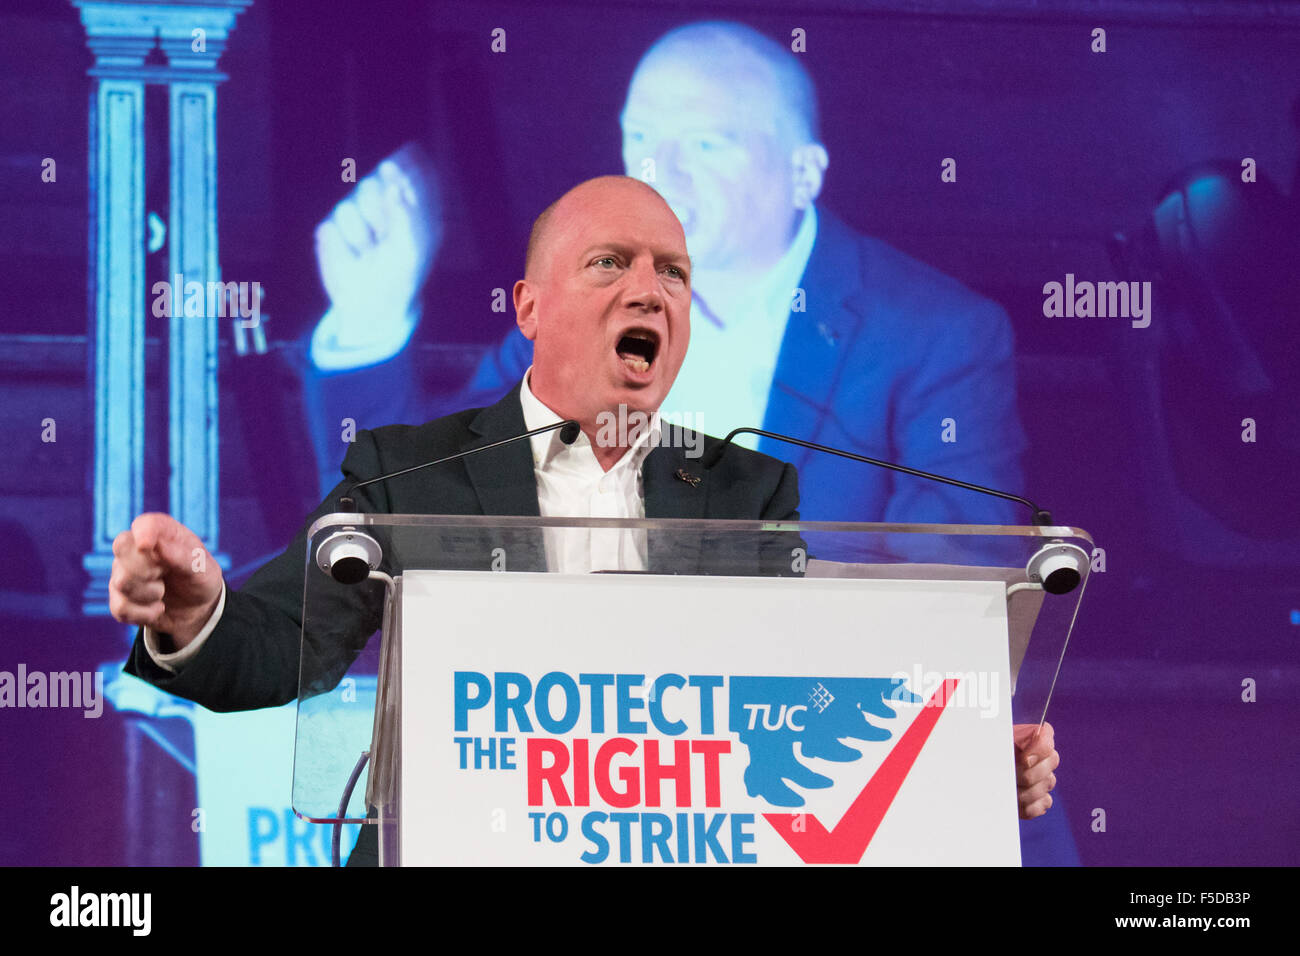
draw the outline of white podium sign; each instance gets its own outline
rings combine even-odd
[[[1019,865],[1005,589],[1001,582],[899,581],[407,571],[401,588],[401,858],[403,864],[571,865],[860,863],[874,865]]]

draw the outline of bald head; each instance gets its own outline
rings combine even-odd
[[[547,251],[555,232],[555,223],[562,223],[569,216],[591,206],[617,202],[629,192],[653,199],[671,213],[664,201],[654,189],[641,181],[627,176],[610,175],[590,179],[572,188],[544,209],[535,220],[530,231],[525,260],[525,277],[535,279],[545,267]]]
[[[690,24],[674,29],[656,41],[639,62],[633,79],[661,68],[688,67],[698,74],[710,77],[726,88],[735,89],[740,78],[758,87],[754,92],[771,106],[776,125],[775,131],[788,147],[819,141],[819,113],[815,87],[798,55],[769,37],[743,24],[724,21],[709,21]],[[754,97],[741,94],[737,105],[749,112],[759,106]]]

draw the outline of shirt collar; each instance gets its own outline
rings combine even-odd
[[[739,321],[755,307],[784,317],[790,311],[792,296],[806,269],[816,239],[818,220],[815,206],[810,205],[803,216],[794,238],[781,257],[763,276],[760,281],[738,291],[724,289],[704,294],[693,288],[694,303],[718,328],[726,328],[728,324]],[[724,318],[718,319],[716,312],[724,313]]]
[[[780,300],[788,311],[792,294],[801,279],[811,255],[817,232],[817,215],[815,207],[810,204],[803,216],[793,241],[781,258],[769,272],[760,288],[764,301]]]
[[[571,446],[565,445],[560,436],[561,428],[548,432],[532,436],[530,440],[535,469],[545,470],[561,455],[569,451],[584,452],[594,458],[590,440],[582,431]],[[659,411],[655,410],[650,418],[649,427],[643,430],[632,447],[610,470],[629,468],[638,469],[652,450],[661,443],[662,425]],[[532,369],[531,365],[524,376],[520,391],[520,398],[526,431],[531,431],[564,419],[542,402],[532,393],[529,382]],[[617,427],[618,423],[614,421],[610,427]]]

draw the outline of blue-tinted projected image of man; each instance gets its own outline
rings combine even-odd
[[[795,53],[747,27],[730,23],[699,23],[678,28],[656,41],[634,70],[621,118],[625,172],[649,183],[664,196],[682,221],[694,267],[691,344],[685,364],[662,411],[670,419],[720,437],[736,426],[756,426],[1010,491],[1020,490],[1024,439],[1016,409],[1012,334],[1001,307],[879,240],[858,233],[816,203],[830,159],[819,139],[819,113],[813,83]],[[1027,523],[1028,516],[999,500],[763,439],[758,449],[796,464],[802,477],[800,514],[807,520],[991,523]],[[478,405],[497,397],[517,381],[531,361],[531,344],[513,330],[482,362],[469,386]]]

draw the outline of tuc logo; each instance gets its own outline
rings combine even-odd
[[[860,760],[862,752],[840,742],[845,738],[869,742],[887,741],[893,733],[882,724],[896,715],[886,701],[919,702],[920,698],[908,691],[902,679],[771,677],[732,677],[730,685],[730,728],[749,749],[750,758],[744,777],[747,792],[777,807],[803,807],[805,799],[785,784],[785,780],[813,790],[832,786],[832,780],[800,763],[795,754],[796,743],[801,746],[803,756],[841,762]],[[867,715],[877,720],[880,726],[871,723]]]

